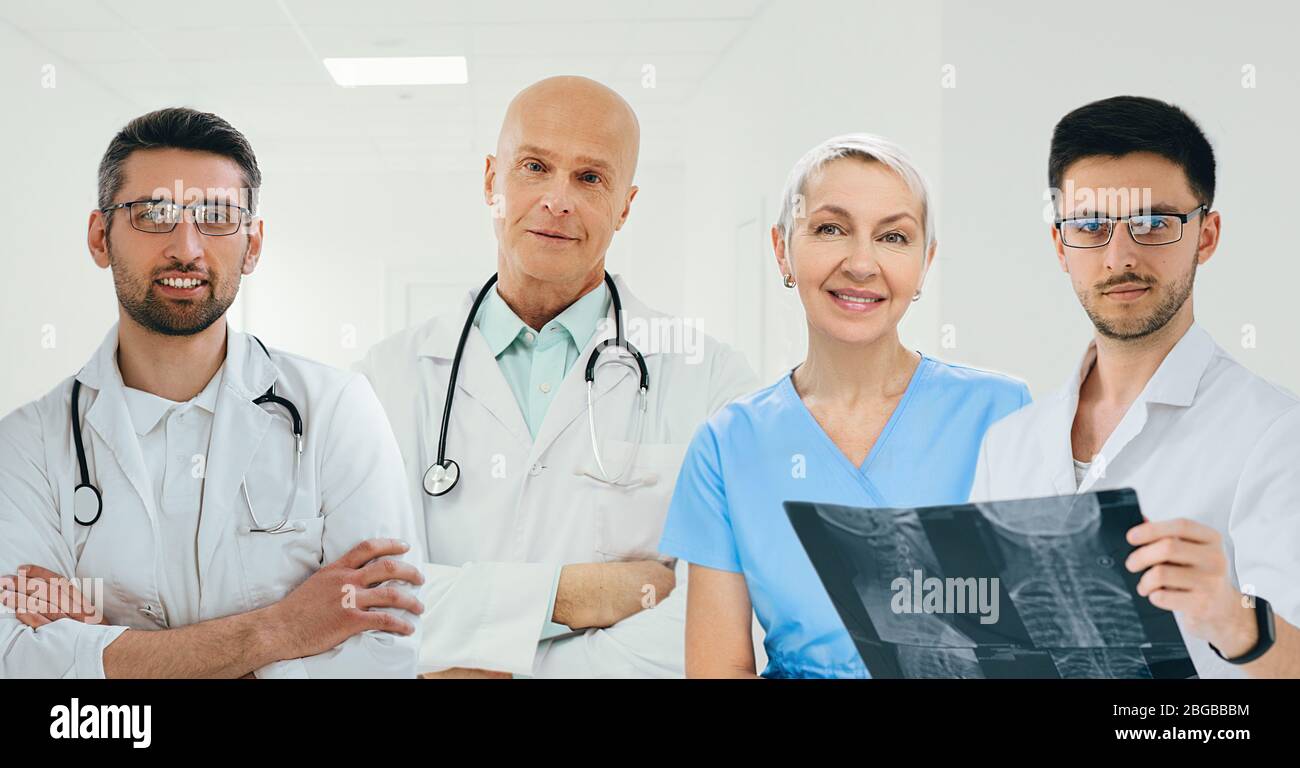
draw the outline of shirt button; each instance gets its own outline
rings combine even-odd
[[[529,472],[530,476],[534,477],[539,476],[544,468],[540,463],[536,463],[530,467]]]
[[[528,343],[532,343],[535,339],[535,333],[529,331],[524,334],[525,341]]]
[[[539,385],[540,391],[544,394],[550,393],[551,389],[551,385],[548,383],[543,383]]]

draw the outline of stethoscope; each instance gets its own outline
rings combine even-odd
[[[594,349],[587,360],[584,374],[586,385],[588,422],[592,448],[601,477],[595,478],[611,485],[619,485],[635,460],[635,450],[627,459],[621,472],[611,478],[606,469],[599,449],[594,414],[594,382],[600,356],[610,346],[618,350],[618,357],[604,364],[615,363],[634,368],[629,358],[635,361],[635,370],[639,373],[638,418],[634,445],[639,446],[644,427],[648,401],[649,375],[643,356],[624,336],[621,299],[613,280],[606,271],[603,279],[609,290],[615,318],[615,338],[602,340]],[[441,422],[436,461],[424,472],[422,489],[430,496],[442,496],[456,486],[460,472],[458,463],[446,456],[446,442],[456,382],[464,348],[482,302],[497,281],[498,276],[494,274],[484,285],[473,302],[462,329],[451,368]]]
[[[280,521],[270,526],[261,524],[249,498],[246,483],[241,483],[241,489],[254,524],[246,529],[250,532],[276,534],[296,530],[289,522],[290,513],[298,492],[302,454],[304,450],[303,423],[298,410],[291,401],[276,394],[273,383],[266,392],[252,401],[255,406],[269,403],[283,407],[291,418],[291,426],[296,446],[294,461],[294,484]],[[74,488],[74,520],[80,525],[88,527],[93,525],[100,519],[103,509],[103,499],[101,491],[90,480],[79,415],[79,401],[80,381],[74,379],[71,395],[71,420],[73,436],[80,474],[80,483]],[[269,351],[257,337],[252,337],[270,358]],[[89,514],[93,508],[93,516]]]

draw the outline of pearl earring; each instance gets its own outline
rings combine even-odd
[[[788,288],[794,288],[796,284],[794,276],[791,274],[785,274],[783,281],[784,286]]]

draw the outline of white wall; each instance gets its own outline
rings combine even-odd
[[[470,143],[462,170],[451,173],[425,168],[369,168],[333,154],[313,161],[252,121],[241,121],[239,107],[200,87],[186,104],[222,114],[251,139],[263,172],[264,253],[256,273],[244,279],[239,299],[231,311],[232,323],[272,345],[346,368],[383,336],[440,311],[439,298],[459,304],[459,289],[479,286],[496,267],[490,212],[481,195],[483,157],[494,150],[497,124],[482,124]],[[167,103],[139,103],[0,23],[0,93],[7,118],[0,125],[0,140],[12,182],[0,186],[0,268],[0,357],[5,375],[0,376],[0,415],[39,396],[83,365],[118,315],[111,274],[94,266],[85,245],[86,223],[94,205],[97,164],[112,135],[131,118]],[[609,255],[609,271],[627,274],[639,297],[669,312],[683,309],[682,165],[652,136],[645,138],[637,179],[641,188],[625,228],[615,236]],[[329,129],[303,119],[303,142]],[[44,65],[55,65],[55,88],[41,87]],[[521,85],[553,72],[520,73]],[[633,105],[652,96],[632,90],[626,94]],[[411,296],[426,303],[408,307]]]
[[[953,2],[773,2],[748,22],[673,121],[646,126],[633,215],[611,247],[610,270],[627,273],[643,300],[701,322],[706,331],[741,347],[768,381],[802,357],[805,330],[796,297],[780,286],[767,237],[788,168],[809,146],[837,132],[865,130],[887,135],[907,147],[930,177],[938,197],[938,263],[902,329],[906,343],[943,358],[1010,372],[1029,381],[1037,396],[1059,385],[1089,334],[1088,324],[1055,263],[1041,214],[1050,128],[1067,110],[1093,99],[1129,91],[1179,102],[1202,122],[1218,152],[1224,233],[1219,255],[1198,275],[1196,314],[1222,344],[1249,366],[1289,388],[1300,391],[1300,325],[1290,316],[1292,288],[1300,279],[1290,191],[1300,160],[1292,151],[1300,90],[1300,56],[1289,37],[1300,25],[1297,7],[1255,1],[1234,3],[1231,14],[1205,0],[1160,9],[1163,36],[1156,40],[1127,4],[1103,0],[1084,9],[1022,1],[991,6]],[[345,367],[389,331],[435,310],[439,290],[427,284],[478,285],[492,269],[495,245],[479,191],[481,159],[494,146],[495,118],[483,118],[461,144],[464,166],[371,167],[340,161],[339,148],[313,163],[301,145],[335,141],[306,102],[301,137],[283,133],[291,114],[273,126],[242,113],[241,104],[200,82],[189,104],[223,113],[250,136],[264,168],[267,241],[263,264],[244,286],[235,321],[275,345]],[[63,61],[27,36],[0,23],[0,138],[8,183],[0,185],[0,361],[0,414],[38,396],[82,365],[117,315],[111,277],[92,266],[83,241],[99,157],[112,134],[129,118],[162,104],[136,100],[117,80]],[[634,106],[654,104],[691,83],[660,84],[660,92],[621,86]],[[321,217],[321,203],[356,213],[354,218]],[[510,70],[520,85],[553,72]],[[1255,66],[1257,88],[1242,88],[1242,66]],[[46,64],[56,65],[57,88],[41,87]],[[942,88],[943,65],[955,66],[956,88]],[[1257,347],[1241,347],[1242,327],[1256,331]],[[946,325],[955,333],[956,347],[942,346]]]
[[[116,317],[116,301],[110,274],[96,269],[88,254],[85,239],[89,212],[95,205],[95,176],[100,154],[119,122],[113,115],[121,110],[121,101],[4,25],[0,25],[0,100],[4,113],[0,128],[4,175],[0,192],[0,338],[0,414],[44,393],[83,364]],[[54,65],[55,88],[43,88],[44,66]]]

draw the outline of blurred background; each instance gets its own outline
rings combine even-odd
[[[196,7],[88,0],[38,3],[0,1],[0,146],[4,172],[0,195],[0,414],[41,395],[84,363],[118,315],[110,274],[93,266],[84,243],[99,159],[112,135],[132,117],[162,106],[185,105],[219,113],[250,137],[262,167],[266,244],[261,266],[244,284],[231,321],[278,347],[346,367],[383,337],[453,306],[495,268],[495,242],[481,193],[482,169],[510,97],[531,82],[555,74],[589,75],[622,92],[641,117],[643,143],[632,215],[610,250],[609,270],[626,275],[638,297],[742,349],[765,381],[802,359],[806,333],[795,294],[781,287],[768,240],[782,181],[798,156],[821,139],[846,131],[878,132],[903,144],[930,178],[938,198],[938,263],[904,323],[904,341],[937,357],[1018,375],[1040,396],[1060,385],[1092,332],[1055,260],[1044,215],[1047,149],[1053,124],[1068,110],[1098,98],[1129,92],[1176,102],[1198,119],[1218,151],[1223,244],[1197,280],[1196,314],[1222,346],[1246,365],[1291,390],[1300,390],[1300,324],[1291,312],[1300,275],[1292,194],[1300,163],[1293,146],[1300,101],[1299,6],[1264,2],[1094,3],[1086,4],[741,0],[660,0],[471,3],[434,0],[233,0]],[[463,56],[466,84],[341,88],[322,64],[327,57]]]

